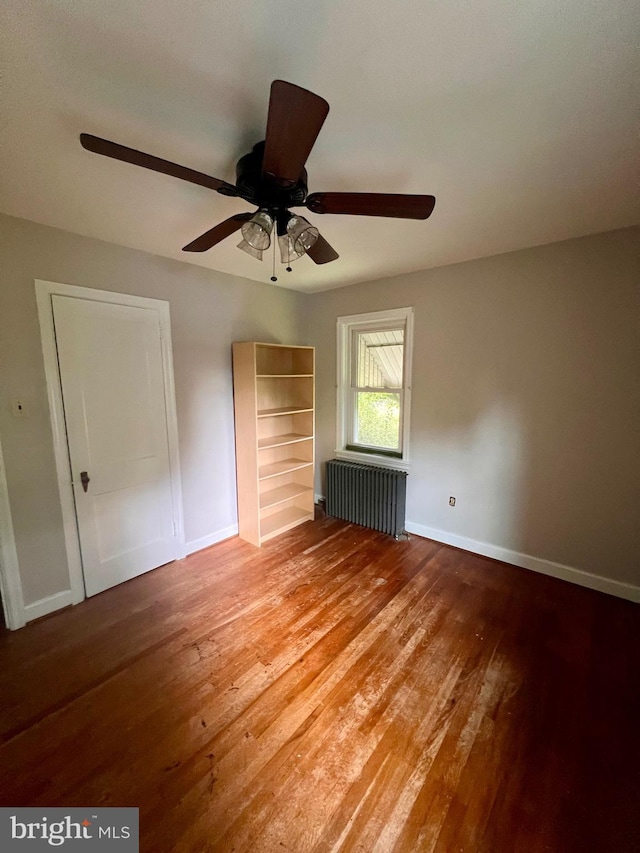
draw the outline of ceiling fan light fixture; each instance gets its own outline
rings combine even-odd
[[[243,239],[238,245],[237,247],[258,260],[262,261],[263,257],[263,250],[256,249],[251,246],[247,241]]]
[[[278,237],[278,241],[280,249],[280,255],[282,264],[287,264],[294,261],[303,256],[304,252],[300,253],[296,249],[292,238],[289,234],[285,234]]]
[[[271,243],[271,235],[274,225],[274,219],[265,211],[259,210],[252,218],[243,224],[241,229],[244,240],[249,246],[255,250],[262,251],[268,249]]]
[[[299,257],[307,252],[315,243],[319,237],[319,233],[318,229],[301,216],[293,215],[290,219],[287,225],[287,236],[291,239],[296,257]]]

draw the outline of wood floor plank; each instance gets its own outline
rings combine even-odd
[[[236,538],[159,569],[16,632],[0,633],[0,805],[134,805],[140,808],[142,852],[227,853],[416,853],[573,853],[577,851],[628,853],[640,849],[640,732],[640,619],[635,605],[416,537],[400,543],[373,531],[326,518],[299,527],[256,549]]]

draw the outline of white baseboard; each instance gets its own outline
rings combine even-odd
[[[640,587],[600,576],[568,566],[455,534],[407,521],[406,528],[408,532],[426,538],[511,564],[595,590],[640,603]]]
[[[24,613],[25,621],[29,622],[42,617],[67,606],[74,604],[74,596],[72,590],[66,590],[54,594],[24,606]]]
[[[73,590],[66,590],[23,606],[24,620],[23,624],[34,620],[75,603]],[[196,552],[237,534],[239,527],[235,524],[202,538],[185,543],[185,548],[187,555]],[[18,623],[17,627],[22,627]]]
[[[320,494],[314,494],[314,503],[317,504],[325,500],[325,496]]]
[[[185,543],[185,550],[187,555],[197,552],[238,534],[238,525],[234,524],[203,537]]]

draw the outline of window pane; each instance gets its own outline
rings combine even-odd
[[[378,447],[396,451],[400,449],[400,404],[399,395],[395,393],[375,392],[356,392],[356,420],[354,440],[356,444]]]
[[[404,329],[392,329],[381,331],[354,332],[355,357],[352,387],[387,388],[401,388],[403,383]]]

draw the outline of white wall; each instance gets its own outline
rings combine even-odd
[[[69,587],[35,295],[35,278],[162,299],[170,302],[186,539],[194,547],[237,524],[236,510],[231,355],[231,341],[247,339],[305,344],[300,335],[303,298],[300,294],[132,250],[10,217],[0,216],[0,237],[2,248],[2,280],[0,288],[0,429],[25,605],[37,601]],[[27,417],[14,418],[9,403],[15,395],[26,401]]]
[[[640,585],[640,495],[638,453],[640,405],[638,228],[618,231],[311,295],[311,343],[317,347],[318,462],[331,458],[335,445],[336,317],[404,305],[416,308],[407,518],[415,530],[444,532],[444,541],[495,546],[485,552],[498,555],[499,549],[539,558],[624,583]],[[447,505],[450,494],[458,498],[455,509]]]

